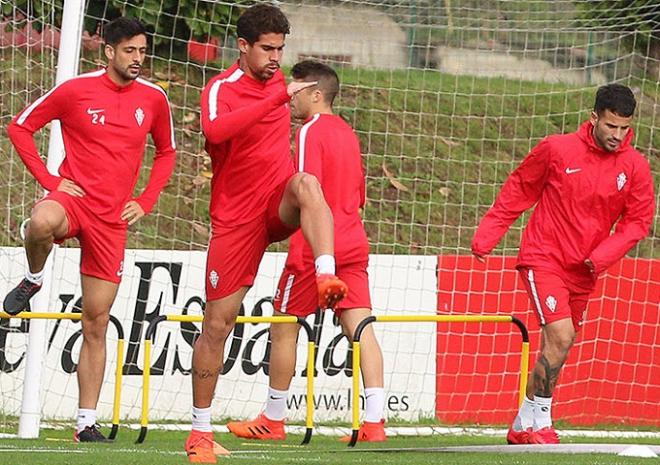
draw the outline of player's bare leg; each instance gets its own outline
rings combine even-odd
[[[4,310],[8,313],[14,315],[24,310],[27,306],[30,299],[40,290],[43,279],[43,268],[55,240],[65,237],[68,230],[68,221],[63,207],[57,201],[47,200],[35,205],[30,220],[27,224],[25,239],[25,247],[29,268],[25,278],[5,298],[3,304]]]
[[[300,326],[296,323],[276,323],[270,325],[270,337],[271,341],[269,365],[269,390],[265,411],[254,420],[230,422],[226,426],[235,435],[242,438],[255,439],[282,440],[286,439],[285,426],[285,421],[287,406],[287,396],[291,381],[294,375],[296,359],[296,347]],[[287,315],[274,310],[274,316],[287,316]]]
[[[235,321],[240,309],[241,304],[249,288],[243,287],[226,297],[206,303],[201,334],[195,343],[193,354],[192,373],[193,397],[193,406],[200,408],[206,408],[211,406],[218,378],[223,366],[223,361],[225,341],[235,326]]]
[[[305,173],[296,173],[288,182],[279,207],[279,216],[283,223],[293,227],[300,226],[303,234],[314,254],[319,294],[319,307],[323,309],[332,308],[349,292],[347,286],[335,276],[334,245],[334,225],[332,213],[326,202],[318,180],[312,175]]]
[[[386,437],[384,429],[383,412],[385,399],[384,390],[384,375],[382,351],[374,333],[373,325],[368,325],[361,334],[360,341],[360,364],[364,387],[366,401],[364,421],[360,428],[358,436],[358,441],[378,442],[385,441]],[[371,310],[365,307],[341,311],[340,321],[344,333],[352,344],[356,328],[360,322],[371,315]],[[351,437],[344,437],[342,441],[348,441]]]
[[[360,354],[361,373],[365,388],[378,387],[382,388],[384,385],[384,375],[382,351],[376,338],[372,323],[365,328],[360,337],[360,345],[361,349]],[[354,333],[359,323],[371,315],[371,310],[367,308],[357,308],[355,309],[345,310],[341,312],[340,321],[344,333],[352,344]]]
[[[233,329],[243,300],[249,288],[243,287],[232,294],[223,298],[207,302],[205,309],[201,335],[196,341],[193,352],[192,373],[193,401],[193,421],[192,430],[186,442],[185,447],[189,461],[195,463],[216,463],[215,455],[229,455],[229,452],[214,441],[211,426],[211,405],[219,375],[223,368],[224,347],[227,338]]]
[[[79,391],[79,408],[77,430],[74,440],[85,442],[102,442],[106,440],[96,428],[96,409],[102,385],[106,360],[106,336],[111,307],[117,294],[118,284],[83,274],[81,278],[82,288],[82,316],[81,320],[83,337],[77,372]]]
[[[280,218],[285,224],[295,227],[300,227],[315,256],[334,254],[334,226],[332,213],[325,200],[318,180],[313,176],[306,173],[297,173],[288,181],[279,209]]]
[[[295,371],[297,341],[300,327],[297,323],[282,323],[280,324],[272,324],[270,328],[271,343],[269,373],[269,385],[273,388],[279,390],[288,390]],[[288,316],[285,314],[277,311],[273,311],[274,316]]]
[[[68,230],[68,222],[64,208],[60,203],[50,200],[45,200],[34,207],[30,220],[27,225],[25,241],[25,248],[30,271],[36,273],[42,270],[55,240],[64,237]]]
[[[552,396],[561,370],[575,339],[576,333],[571,319],[567,318],[544,325],[542,329],[540,354],[530,375],[527,386],[526,398],[534,400],[534,410],[533,431],[529,439],[529,443],[558,443],[559,439],[552,426],[551,413]]]

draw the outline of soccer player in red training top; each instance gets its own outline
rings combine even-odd
[[[341,323],[344,334],[351,340],[357,325],[371,314],[371,307],[367,269],[369,246],[359,211],[365,200],[365,185],[359,141],[349,125],[332,111],[333,101],[339,90],[339,80],[334,70],[326,65],[312,61],[303,61],[293,66],[292,75],[296,82],[318,82],[317,86],[307,88],[294,96],[291,103],[292,115],[305,123],[296,135],[297,153],[295,159],[298,171],[314,174],[321,184],[326,199],[333,213],[335,228],[335,250],[337,261],[337,275],[349,286],[350,294],[339,303],[335,310]],[[288,390],[295,370],[297,340],[299,324],[275,324],[270,327],[271,343],[269,375],[270,381],[265,411],[252,421],[232,422],[227,425],[231,432],[241,438],[284,440],[285,436],[284,419],[286,415]],[[274,303],[276,315],[292,315],[304,317],[314,313],[317,306],[314,276],[314,257],[301,232],[292,235],[285,267],[280,279]],[[383,417],[384,401],[382,353],[370,324],[361,337],[361,363],[366,399],[366,413],[357,440],[377,442],[386,440]]]
[[[106,442],[96,423],[96,408],[103,379],[106,356],[105,336],[110,312],[121,279],[127,228],[151,210],[170,176],[175,162],[175,141],[168,100],[162,89],[138,77],[146,54],[147,38],[144,26],[135,19],[121,17],[105,25],[105,51],[108,62],[107,68],[73,78],[57,86],[19,113],[8,128],[9,137],[28,169],[49,194],[35,205],[26,231],[25,246],[29,267],[25,279],[3,300],[6,313],[16,314],[25,309],[30,299],[41,287],[45,262],[54,242],[77,236],[81,249],[82,319],[83,339],[78,366],[79,404],[77,427],[74,440],[84,442]],[[37,152],[33,134],[49,122],[60,119],[66,154],[58,174],[50,174]],[[151,134],[157,148],[148,184],[140,196],[132,198],[143,157],[147,134]]]
[[[517,266],[541,327],[541,350],[527,385],[527,394],[507,435],[509,444],[558,443],[559,439],[552,425],[551,414],[552,395],[561,369],[583,321],[589,295],[593,290],[598,276],[648,234],[654,213],[653,184],[648,161],[630,145],[634,135],[631,126],[636,101],[630,89],[617,83],[598,88],[591,118],[574,133],[547,137],[535,146],[519,167],[509,176],[494,204],[481,221],[472,242],[472,252],[480,262],[497,244],[514,221],[526,210],[537,204],[522,237]]]
[[[211,80],[204,88],[201,98],[202,127],[206,140],[206,150],[211,155],[213,172],[210,212],[212,225],[212,235],[208,252],[205,284],[207,301],[201,335],[194,345],[192,378],[193,394],[192,430],[185,445],[190,462],[215,463],[215,453],[228,453],[213,441],[211,426],[211,404],[218,378],[223,366],[224,343],[233,327],[243,299],[253,282],[262,256],[269,243],[284,239],[300,228],[311,245],[315,258],[319,306],[323,308],[333,307],[347,292],[347,286],[335,276],[333,225],[332,213],[325,202],[318,180],[309,174],[295,172],[290,154],[290,122],[289,103],[291,96],[314,83],[293,82],[287,86],[279,67],[283,52],[285,35],[289,32],[289,21],[278,8],[262,3],[247,9],[237,21],[237,32],[240,55],[238,62]]]

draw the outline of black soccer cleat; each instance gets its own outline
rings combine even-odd
[[[83,442],[109,443],[114,441],[105,437],[99,430],[100,426],[101,425],[96,424],[85,427],[82,431],[74,433],[74,442],[78,443]]]
[[[30,300],[41,288],[41,284],[37,284],[30,281],[25,277],[13,290],[8,293],[3,302],[3,307],[5,312],[11,315],[16,315],[26,309]]]

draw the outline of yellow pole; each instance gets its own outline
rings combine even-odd
[[[146,339],[145,342],[144,363],[143,376],[142,410],[141,423],[141,427],[146,427],[148,423],[149,390],[150,370],[150,365],[151,345],[152,343],[150,339]]]
[[[523,342],[521,348],[521,364],[519,386],[519,405],[521,405],[523,401],[526,394],[526,390],[529,373],[529,342]]]
[[[357,431],[359,430],[359,394],[360,384],[359,380],[360,372],[360,345],[359,341],[353,341],[353,375],[352,382],[353,380],[352,402],[353,402],[352,409],[352,430]]]
[[[307,371],[307,383],[306,416],[306,427],[311,429],[313,426],[314,402],[313,398],[314,386],[314,363],[315,345],[314,341],[308,341],[308,348]]]
[[[238,324],[243,323],[297,323],[297,317],[291,316],[238,316],[234,322]],[[170,315],[166,315],[166,320],[172,322],[203,322],[203,316],[199,315],[176,315],[172,314]]]
[[[28,312],[22,312],[16,315],[10,315],[4,312],[0,312],[0,318],[4,318],[35,319],[42,319],[65,320],[73,320],[77,321],[81,319],[83,315],[80,313],[62,313],[34,312],[36,313]]]
[[[113,405],[113,416],[112,425],[118,425],[120,420],[121,392],[122,384],[123,359],[124,343],[124,339],[117,339],[117,356],[115,376],[114,402]]]

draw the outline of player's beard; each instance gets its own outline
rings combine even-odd
[[[279,64],[275,62],[271,62],[263,68],[259,74],[260,79],[262,80],[266,80],[271,79],[274,75],[280,68]]]
[[[608,152],[613,152],[619,149],[621,141],[615,139],[607,135],[602,133],[599,127],[594,127],[592,134],[594,139],[599,146]]]
[[[136,65],[132,64],[123,69],[115,66],[115,70],[121,77],[121,78],[127,81],[131,81],[137,79],[140,75],[141,69],[141,65]]]

